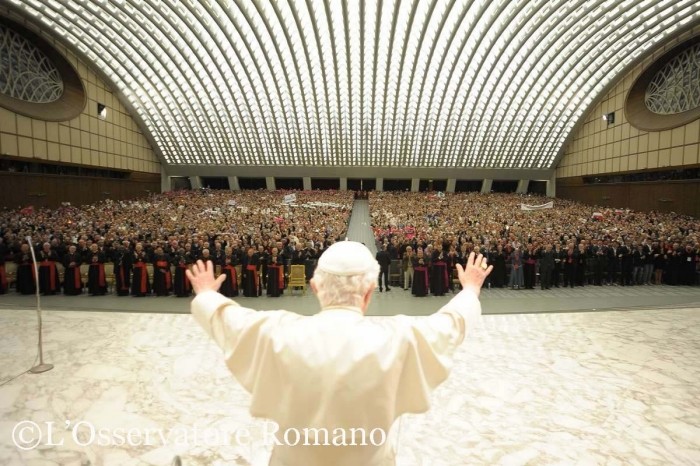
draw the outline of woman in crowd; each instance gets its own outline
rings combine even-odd
[[[510,256],[511,271],[509,285],[513,289],[521,289],[524,285],[523,260],[523,254],[518,245],[516,245]]]

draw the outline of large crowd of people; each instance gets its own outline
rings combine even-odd
[[[221,290],[228,295],[260,296],[264,288],[270,296],[279,296],[285,287],[283,265],[308,263],[318,257],[327,246],[345,236],[354,193],[345,191],[244,191],[240,192],[196,190],[170,192],[132,201],[106,201],[77,208],[66,203],[57,209],[35,209],[31,207],[0,212],[0,293],[6,293],[12,281],[17,291],[24,294],[35,294],[35,283],[29,239],[35,250],[41,293],[49,295],[58,293],[102,295],[113,289],[116,294],[126,296],[167,295],[190,296],[191,288],[184,272],[197,259],[212,260],[220,273],[229,275]]]
[[[562,199],[553,200],[542,197],[509,194],[374,192],[369,197],[373,229],[379,250],[385,250],[405,290],[410,288],[417,297],[430,293],[440,295],[453,288],[455,264],[464,262],[472,250],[486,255],[494,268],[485,286],[533,289],[536,285],[544,289],[590,285],[696,285],[700,263],[700,220],[672,213],[638,212],[621,209],[598,208]]]
[[[24,208],[0,212],[0,294],[7,292],[11,282],[18,293],[32,294],[36,291],[29,237],[38,263],[40,292],[48,295],[57,293],[102,295],[111,292],[121,296],[191,296],[191,287],[184,272],[198,259],[212,260],[220,273],[228,275],[221,292],[228,296],[280,296],[289,285],[291,265],[304,265],[307,280],[317,259],[330,244],[345,238],[354,198],[366,197],[349,191],[215,191],[206,189],[163,193],[131,201],[106,201],[77,208],[66,203],[57,209]],[[597,285],[696,285],[700,260],[700,221],[676,214],[597,208],[561,199],[553,200],[541,197],[509,194],[372,192],[368,195],[380,266],[379,291],[389,291],[393,285],[409,289],[417,296],[442,295],[454,289],[456,264],[463,264],[471,251],[482,252],[495,267],[485,286],[521,288]]]

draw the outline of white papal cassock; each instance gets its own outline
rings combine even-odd
[[[223,350],[227,366],[241,384],[252,396],[250,412],[252,416],[270,419],[279,424],[279,434],[289,429],[323,429],[331,434],[327,442],[322,437],[316,443],[331,443],[335,429],[345,429],[347,442],[351,444],[350,429],[363,429],[368,433],[377,427],[388,433],[395,419],[404,413],[418,413],[429,410],[429,393],[447,378],[453,351],[464,340],[465,332],[481,314],[479,299],[471,292],[464,289],[434,315],[423,317],[394,316],[366,319],[359,308],[325,308],[314,316],[303,316],[286,311],[257,311],[243,307],[216,292],[210,291],[198,294],[192,303],[192,312],[196,319]],[[270,464],[292,466],[394,465],[395,461],[391,445],[374,446],[368,439],[365,445],[335,446],[303,445],[274,447]],[[361,438],[357,435],[354,443],[361,443]]]

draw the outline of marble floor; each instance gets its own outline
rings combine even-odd
[[[700,465],[700,308],[579,313],[487,315],[459,349],[451,377],[432,395],[433,407],[427,414],[405,416],[391,437],[398,445],[398,465],[596,465]],[[36,352],[36,313],[23,309],[0,309],[0,384],[0,437],[0,465],[168,465],[175,454],[181,455],[185,465],[264,465],[269,451],[260,439],[265,428],[263,421],[252,419],[247,410],[248,396],[226,371],[220,352],[188,315],[59,311],[44,313],[45,360],[56,365],[49,373],[18,375],[33,365]],[[251,431],[251,441],[237,444],[224,434],[242,430]],[[134,438],[119,441],[119,429],[135,429]],[[89,425],[99,432],[91,443]],[[20,435],[20,449],[13,441]],[[145,430],[154,435],[144,439]]]

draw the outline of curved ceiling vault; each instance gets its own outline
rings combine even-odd
[[[141,120],[165,163],[173,165],[394,166],[552,169],[570,132],[608,85],[629,66],[679,32],[700,22],[700,3],[696,0],[554,0],[543,1],[435,0],[290,0],[268,1],[246,0],[9,0],[20,13],[78,51],[109,79]]]

